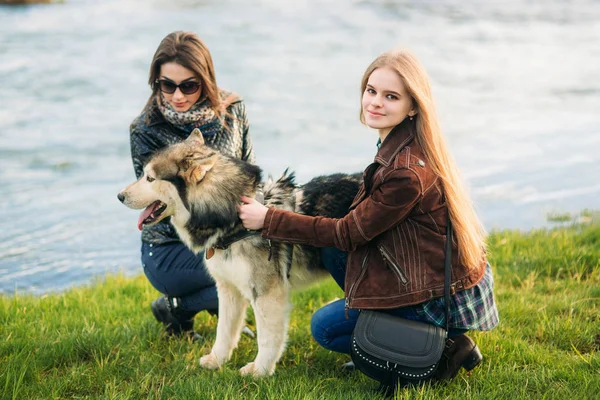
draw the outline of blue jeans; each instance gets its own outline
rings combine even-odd
[[[348,319],[345,314],[345,299],[340,299],[324,306],[316,311],[313,315],[311,321],[311,333],[314,339],[323,347],[329,350],[347,354],[350,354],[350,345],[351,335],[358,319],[359,311],[354,309],[348,309]],[[321,253],[323,263],[340,288],[344,289],[345,274],[347,257],[347,253],[335,248],[322,248]],[[409,306],[390,310],[382,310],[398,317],[425,322],[421,316],[414,311],[413,307]],[[466,333],[465,329],[456,329],[450,328],[448,333],[450,337],[456,336]]]
[[[141,252],[141,259],[145,275],[153,286],[160,292],[171,297],[177,297],[180,305],[183,310],[195,313],[205,310],[215,314],[218,310],[218,299],[215,283],[207,271],[204,262],[204,253],[195,255],[182,242],[174,242],[158,245],[154,244],[142,243]]]

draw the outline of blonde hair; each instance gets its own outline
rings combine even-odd
[[[428,76],[424,68],[413,54],[405,50],[393,50],[382,54],[373,61],[366,70],[363,76],[361,86],[361,95],[365,91],[368,80],[372,72],[377,68],[388,67],[396,71],[402,80],[407,91],[411,95],[415,109],[417,113],[414,117],[416,121],[416,138],[433,170],[441,179],[458,248],[460,262],[470,268],[475,268],[480,266],[486,250],[486,233],[476,213],[466,189],[463,184],[458,168],[446,144],[440,127],[433,100]],[[361,122],[365,123],[364,115],[361,108],[360,117]]]

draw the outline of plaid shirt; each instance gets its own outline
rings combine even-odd
[[[487,331],[495,327],[499,321],[498,311],[495,302],[493,291],[494,285],[494,281],[490,265],[488,262],[484,276],[477,285],[469,289],[458,292],[452,297],[453,301],[450,307],[450,328]],[[445,326],[445,322],[444,297],[407,307],[411,311],[407,316],[404,312],[406,318],[431,323],[438,326]]]

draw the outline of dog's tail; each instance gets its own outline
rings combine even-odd
[[[292,194],[297,186],[295,182],[295,173],[286,168],[281,177],[275,182],[270,174],[264,187],[265,205],[280,208],[289,209],[293,209],[293,199]]]

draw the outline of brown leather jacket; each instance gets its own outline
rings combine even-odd
[[[262,233],[263,237],[275,240],[324,247],[333,246],[348,252],[345,286],[346,304],[348,308],[377,309],[396,308],[420,303],[443,295],[445,244],[448,211],[446,206],[441,182],[426,162],[422,149],[415,139],[415,123],[407,118],[393,129],[381,145],[374,162],[364,172],[364,181],[347,215],[340,219],[304,216],[279,209],[269,208]],[[471,270],[459,263],[456,244],[453,242],[452,271],[452,293],[475,286],[484,275],[486,260],[482,259],[480,267]]]

